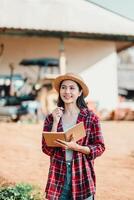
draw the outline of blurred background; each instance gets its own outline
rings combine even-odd
[[[0,28],[0,119],[16,121],[21,120],[21,121],[35,118],[42,119],[53,110],[56,105],[57,96],[53,86],[53,80],[57,75],[72,71],[81,74],[89,86],[90,93],[86,100],[89,107],[97,112],[101,119],[129,119],[134,120],[133,108],[134,90],[134,50],[133,46],[134,36],[133,12],[131,12],[133,5],[129,1],[126,8],[125,2],[121,10],[120,2],[108,1],[80,1],[76,3],[75,1],[38,1],[34,0],[20,1],[15,0],[11,3],[0,0],[1,11]]]

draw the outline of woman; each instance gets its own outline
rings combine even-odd
[[[57,140],[56,143],[60,144],[61,147],[48,147],[45,142],[44,138],[42,136],[42,149],[44,153],[50,156],[50,166],[47,184],[46,189],[46,198],[49,200],[71,200],[69,199],[78,200],[93,200],[95,193],[96,185],[94,169],[94,159],[99,156],[104,152],[105,148],[103,138],[101,132],[98,118],[92,111],[88,109],[84,99],[88,95],[89,91],[88,88],[84,82],[82,78],[75,74],[71,73],[67,73],[67,74],[59,76],[55,79],[54,84],[55,88],[59,94],[57,108],[46,118],[44,126],[44,131],[56,131],[58,132],[65,131],[69,128],[82,121],[83,121],[86,133],[85,137],[76,142],[73,138],[68,142]]]

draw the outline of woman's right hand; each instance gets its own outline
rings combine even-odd
[[[63,114],[64,107],[63,109],[63,107],[58,107],[55,109],[54,110],[52,113],[54,123],[58,123]]]

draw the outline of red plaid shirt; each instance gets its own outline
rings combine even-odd
[[[90,149],[90,154],[88,155],[75,151],[73,152],[72,169],[72,191],[73,199],[76,200],[83,200],[89,197],[90,195],[95,193],[96,186],[96,182],[94,168],[94,159],[99,156],[104,152],[105,148],[103,139],[99,123],[98,117],[91,111],[86,108],[82,109],[81,109],[78,117],[77,122],[78,123],[82,121],[84,122],[84,124],[86,132],[86,136],[80,140],[79,139],[78,144],[85,146],[88,146]],[[48,147],[45,142],[44,138],[42,136],[42,148],[43,152],[49,156],[50,156],[50,165],[47,184],[46,189],[46,198],[50,200],[59,200],[61,195],[64,184],[66,173],[65,151],[66,150],[60,147],[53,148],[55,147]],[[44,131],[51,131],[52,126],[53,122],[53,118],[50,114],[46,119],[44,125]],[[62,123],[60,119],[57,129],[58,132],[63,131]]]

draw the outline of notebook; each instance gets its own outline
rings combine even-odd
[[[74,140],[77,141],[86,136],[86,134],[83,122],[81,122],[77,124],[67,130],[68,131],[62,132],[45,132],[44,130],[43,135],[43,136],[47,145],[51,147],[60,147],[60,145],[56,143],[55,144],[55,140],[59,139],[65,141],[71,141],[69,140],[73,137]]]

